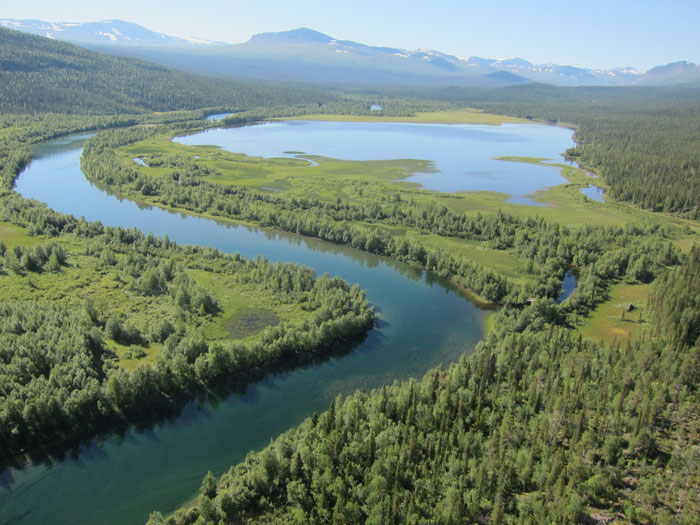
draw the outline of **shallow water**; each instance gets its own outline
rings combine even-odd
[[[577,284],[577,278],[573,271],[571,270],[567,272],[565,277],[562,283],[562,291],[557,299],[557,303],[561,303],[571,295],[576,288]]]
[[[592,185],[581,189],[581,193],[585,195],[590,199],[594,201],[601,202],[605,202],[604,197],[604,189],[594,185]]]

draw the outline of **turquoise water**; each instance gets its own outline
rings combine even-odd
[[[559,168],[534,164],[495,160],[504,156],[536,157],[564,162],[560,153],[573,146],[572,131],[564,128],[542,125],[505,124],[500,126],[387,123],[289,121],[230,128],[215,128],[196,134],[175,138],[177,142],[190,145],[217,145],[229,151],[264,157],[295,156],[289,151],[302,151],[306,154],[349,160],[370,160],[413,159],[428,160],[436,172],[415,174],[407,179],[429,189],[444,192],[473,191],[488,191],[508,194],[511,202],[520,204],[539,205],[527,197],[538,191],[567,182],[559,173]]]
[[[15,189],[25,197],[40,199],[54,209],[108,225],[135,227],[186,244],[202,244],[251,257],[261,254],[272,260],[289,261],[309,265],[319,273],[328,272],[363,287],[380,315],[376,328],[353,351],[290,372],[273,374],[247,388],[242,394],[232,394],[216,403],[192,402],[179,416],[142,431],[132,430],[118,436],[108,436],[82,446],[79,452],[50,465],[34,464],[0,473],[0,523],[25,524],[127,524],[144,522],[152,510],[170,512],[195,495],[203,477],[209,469],[218,475],[243,459],[248,451],[263,448],[271,439],[302,421],[314,411],[324,410],[337,395],[370,389],[402,379],[421,376],[430,368],[455,361],[466,352],[471,352],[483,335],[483,324],[486,314],[446,281],[385,258],[301,236],[226,224],[143,206],[109,195],[86,180],[78,165],[85,135],[54,141],[37,147],[34,162],[20,175]]]

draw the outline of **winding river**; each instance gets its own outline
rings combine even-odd
[[[140,229],[185,244],[211,245],[223,251],[309,265],[319,273],[330,272],[364,288],[380,316],[376,327],[351,352],[287,372],[274,374],[222,400],[189,403],[178,417],[160,423],[147,430],[133,430],[91,441],[76,453],[51,464],[33,464],[0,473],[0,524],[42,524],[46,523],[117,524],[143,523],[153,509],[167,514],[195,495],[208,469],[219,475],[246,456],[249,451],[262,448],[274,437],[296,425],[313,412],[324,410],[337,395],[370,389],[411,377],[419,378],[431,367],[456,361],[464,352],[471,352],[484,333],[484,321],[489,312],[481,310],[451,283],[389,259],[297,235],[228,224],[139,205],[119,198],[92,185],[80,171],[80,157],[87,134],[52,141],[36,147],[33,161],[17,180],[16,189],[23,197],[39,199],[54,209],[108,225]],[[541,141],[533,139],[534,127],[505,129],[521,155],[536,144],[534,155],[553,157],[563,150],[564,136],[559,134],[543,151],[540,144],[552,138],[552,131],[541,125],[536,131],[544,134]],[[520,178],[528,175],[520,163],[502,162],[497,168],[518,170]],[[486,130],[475,130],[481,142],[499,142]],[[268,129],[289,131],[281,125]],[[485,174],[469,172],[470,179]],[[398,128],[390,126],[385,129],[394,134]],[[417,128],[408,128],[409,135],[417,133]],[[513,191],[523,199],[524,191]],[[262,127],[246,130],[258,133]]]
[[[248,387],[244,394],[233,394],[215,404],[191,402],[176,419],[162,423],[146,431],[135,430],[91,442],[74,455],[49,465],[32,463],[21,469],[10,469],[0,474],[0,523],[11,524],[79,523],[114,524],[143,523],[151,510],[172,511],[194,495],[208,469],[218,475],[243,459],[250,450],[260,449],[280,433],[296,425],[313,412],[324,410],[337,395],[372,388],[410,377],[420,377],[431,367],[456,361],[464,352],[471,352],[483,335],[484,318],[488,315],[447,282],[388,259],[304,237],[222,223],[138,205],[103,192],[86,180],[78,166],[85,135],[50,142],[37,147],[34,160],[18,179],[16,189],[22,196],[44,201],[53,209],[110,225],[141,229],[186,244],[210,245],[227,252],[311,265],[318,273],[330,272],[364,288],[381,317],[375,329],[350,353],[289,372],[276,374]]]

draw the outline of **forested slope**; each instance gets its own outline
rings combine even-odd
[[[77,46],[11,30],[0,28],[0,113],[31,114],[44,112],[74,114],[98,114],[139,113],[149,111],[166,111],[221,106],[237,109],[273,104],[293,104],[323,100],[326,96],[319,91],[286,86],[282,89],[272,85],[214,79],[186,73],[135,59],[121,58],[90,51]]]
[[[652,302],[657,306],[647,335],[639,340],[608,346],[582,340],[567,330],[550,326],[517,333],[505,322],[481,344],[477,352],[444,370],[432,370],[424,378],[337,400],[320,417],[316,414],[216,481],[210,473],[204,480],[196,505],[165,520],[155,512],[148,523],[375,523],[575,523],[620,521],[697,524],[700,477],[696,466],[700,452],[698,420],[700,350],[698,317],[676,311],[678,304],[697,312],[697,297],[700,292],[700,250],[694,248],[683,264],[658,283]]]

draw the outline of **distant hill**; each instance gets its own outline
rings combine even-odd
[[[394,48],[368,46],[357,42],[337,40],[327,35],[305,28],[290,31],[255,35],[247,43],[201,49],[128,47],[122,46],[91,48],[116,54],[137,57],[195,73],[224,77],[269,79],[349,86],[380,85],[415,85],[422,86],[451,85],[485,87],[495,87],[522,83],[529,81],[513,72],[509,75],[492,75],[499,70],[486,68],[473,69],[462,63],[459,58],[430,50],[407,51]]]
[[[686,61],[681,61],[661,66],[656,66],[645,73],[635,80],[634,85],[640,85],[662,86],[685,85],[700,86],[700,66]]]
[[[37,20],[26,20],[0,19],[0,26],[54,39],[82,43],[136,46],[177,47],[216,46],[226,44],[193,37],[178,38],[166,35],[149,30],[137,24],[118,20],[110,20],[86,23],[58,22],[49,22]]]
[[[287,87],[279,89],[267,84],[215,79],[191,74],[135,59],[102,54],[70,44],[6,29],[0,28],[0,113],[32,113],[45,112],[91,114],[111,114],[123,112],[165,111],[219,106],[245,108],[263,105],[307,102],[311,99],[315,102],[324,96],[316,92]]]

